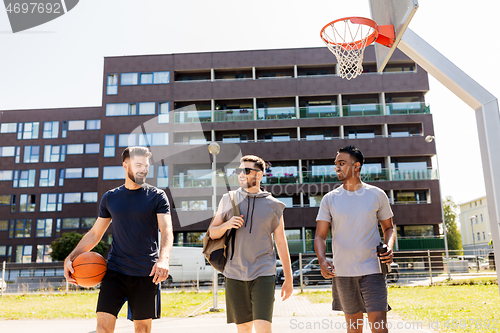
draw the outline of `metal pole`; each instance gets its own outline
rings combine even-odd
[[[302,294],[303,292],[303,281],[302,264],[302,253],[299,253],[299,265],[300,279],[299,284],[300,282],[300,290]]]
[[[218,273],[216,269],[214,267],[213,280],[213,306],[210,310],[215,312],[219,311],[218,306]],[[214,216],[216,212],[216,154],[212,154],[213,158],[212,169],[212,185],[213,189],[212,204],[212,208],[214,212]]]
[[[476,248],[475,237],[476,237],[473,226],[474,225],[473,220],[473,218],[476,218],[477,220],[477,215],[475,215],[470,218],[472,231],[473,245],[473,255],[476,255]]]
[[[4,293],[3,284],[6,283],[5,280],[5,275],[6,263],[7,262],[3,261],[2,276],[2,285],[0,286],[1,292],[1,293],[2,298]]]
[[[197,261],[197,275],[196,288],[199,293],[199,270],[202,268],[200,268],[198,260]]]
[[[430,251],[429,249],[427,250],[428,254],[428,259],[429,267],[430,281],[431,286],[433,282],[432,275],[432,271],[431,260]]]

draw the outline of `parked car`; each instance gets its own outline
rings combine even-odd
[[[163,287],[170,287],[172,283],[195,282],[199,278],[200,283],[208,282],[212,282],[213,278],[213,267],[208,262],[204,256],[201,247],[182,247],[174,246],[171,251],[169,262],[169,276],[162,284]],[[222,282],[219,276],[219,284]]]
[[[489,264],[488,260],[482,257],[478,257],[473,255],[465,255],[456,257],[460,260],[464,260],[468,262],[469,269],[477,269],[477,262],[475,261],[479,260],[479,265],[480,269],[489,269]]]
[[[392,262],[390,265],[391,267],[391,271],[387,276],[387,282],[392,283],[396,283],[399,279],[399,265],[396,263]]]

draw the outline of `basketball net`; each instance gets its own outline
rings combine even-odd
[[[331,52],[336,56],[338,64],[338,73],[341,78],[345,78],[349,80],[355,78],[362,73],[363,69],[362,63],[364,54],[365,47],[371,42],[369,37],[376,31],[373,27],[361,24],[353,24],[348,17],[346,19],[333,22],[322,30],[321,37]]]

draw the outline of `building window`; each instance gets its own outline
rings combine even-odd
[[[115,155],[115,135],[105,135],[104,138],[104,157],[114,157]]]
[[[107,81],[107,95],[116,95],[118,92],[118,74],[108,74]]]
[[[183,211],[192,211],[207,210],[208,208],[208,201],[206,200],[183,200],[185,201],[181,201],[181,206]]]
[[[57,169],[41,169],[40,172],[39,187],[51,187],[55,186],[56,170]]]
[[[118,147],[132,147],[137,145],[137,135],[135,134],[119,134],[118,137]]]
[[[31,262],[32,250],[32,245],[17,245],[16,248],[16,263],[29,263]]]
[[[24,219],[20,220],[10,220],[9,237],[12,238],[30,238],[31,234],[31,219]]]
[[[169,141],[168,137],[168,132],[164,133],[157,133],[143,134],[139,135],[139,146],[163,146],[168,145],[168,141]]]
[[[96,220],[95,218],[91,217],[84,217],[82,218],[81,219],[81,228],[92,228]]]
[[[15,187],[19,186],[20,188],[33,187],[35,186],[35,178],[36,170],[32,169],[34,170],[20,170],[19,173],[19,182],[17,182],[17,179],[18,171],[15,171],[15,173],[13,187]]]
[[[82,173],[83,169],[81,168],[66,168],[64,172],[65,175],[64,176],[65,179],[69,179],[82,178]]]
[[[64,193],[64,204],[79,203],[81,202],[81,193],[77,192],[72,192],[74,193]]]
[[[138,83],[138,73],[122,73],[121,76],[121,85],[137,85]]]
[[[480,220],[482,224],[484,222],[483,218],[483,214],[480,214]]]
[[[62,221],[62,229],[78,229],[79,227],[79,218],[63,218]]]
[[[44,122],[43,131],[43,139],[47,139],[58,138],[59,122],[60,121],[53,121],[49,122]]]
[[[15,195],[11,195],[11,213],[14,213],[16,210],[16,195],[14,194]]]
[[[52,229],[53,221],[50,217],[46,219],[38,219],[36,223],[36,232],[35,237],[52,237]]]
[[[15,155],[15,162],[16,164],[20,163],[21,148],[20,146],[16,146]]]
[[[264,135],[264,138],[265,142],[277,142],[290,141],[290,134],[288,133],[268,133]]]
[[[36,195],[34,194],[21,194],[20,197],[19,211],[22,212],[33,212],[35,211],[36,201]]]
[[[480,241],[480,232],[477,232],[477,241]]]
[[[5,147],[0,147],[0,157],[14,157],[15,155],[15,146],[3,146]]]
[[[78,131],[85,130],[85,120],[71,120],[73,121],[68,121],[68,131]]]
[[[84,178],[98,178],[99,174],[99,168],[97,167],[89,167],[84,169]]]
[[[98,198],[98,193],[96,192],[84,192],[83,195],[83,203],[96,203]]]
[[[23,163],[39,163],[40,146],[25,146],[24,150],[24,154]]]
[[[0,257],[5,257],[7,253],[7,247],[4,245],[0,245]]]
[[[168,165],[164,166],[165,165],[158,165],[157,178],[157,187],[162,188],[167,188],[168,186]]]
[[[39,122],[29,122],[25,123],[19,123],[18,126],[18,134],[17,139],[38,139],[39,135]]]
[[[62,138],[66,138],[68,129],[68,121],[63,121],[62,126]]]
[[[155,107],[155,103],[153,102],[141,102],[143,103],[138,103],[139,107],[139,115],[154,115],[156,112]]]
[[[106,116],[129,116],[136,115],[137,113],[137,104],[135,103],[111,103],[106,105]]]
[[[70,155],[79,154],[83,154],[84,152],[84,145],[82,144],[68,144],[66,154]]]
[[[36,261],[37,263],[46,262],[52,262],[52,259],[50,255],[52,251],[50,245],[37,245],[37,257]]]
[[[140,76],[140,83],[143,84],[152,84],[153,82],[153,74],[151,73],[141,73]]]
[[[169,102],[159,102],[158,105],[158,123],[169,123]]]
[[[104,166],[103,169],[103,180],[110,180],[125,179],[125,171],[123,167],[124,166]]]
[[[0,231],[8,231],[9,220],[0,220]]]
[[[375,134],[374,130],[368,129],[361,129],[357,130],[348,130],[348,138],[351,139],[360,139],[371,138],[375,138]]]
[[[483,230],[482,234],[483,236],[483,240],[486,240],[485,232]]]
[[[0,206],[5,206],[10,205],[11,199],[11,195],[1,194],[0,197]]]
[[[16,133],[17,129],[17,123],[2,123],[0,126],[0,133]]]
[[[97,120],[87,120],[86,129],[87,130],[100,130],[101,126],[101,120],[99,119],[95,119]]]
[[[58,186],[62,187],[63,186],[64,186],[65,173],[65,169],[60,169],[59,172],[59,179]]]
[[[55,193],[49,193],[45,194],[41,194],[40,199],[40,212],[52,212],[56,211],[57,205],[57,199],[58,195]]]
[[[44,162],[65,162],[66,147],[65,145],[45,145],[44,148]]]

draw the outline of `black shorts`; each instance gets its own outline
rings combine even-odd
[[[107,271],[101,283],[99,296],[97,306],[97,312],[103,312],[111,314],[117,317],[125,301],[128,301],[129,309],[128,319],[134,320],[157,319],[161,317],[160,288],[160,284],[157,285],[153,283],[153,277],[131,276],[120,273],[116,271],[108,270]]]

